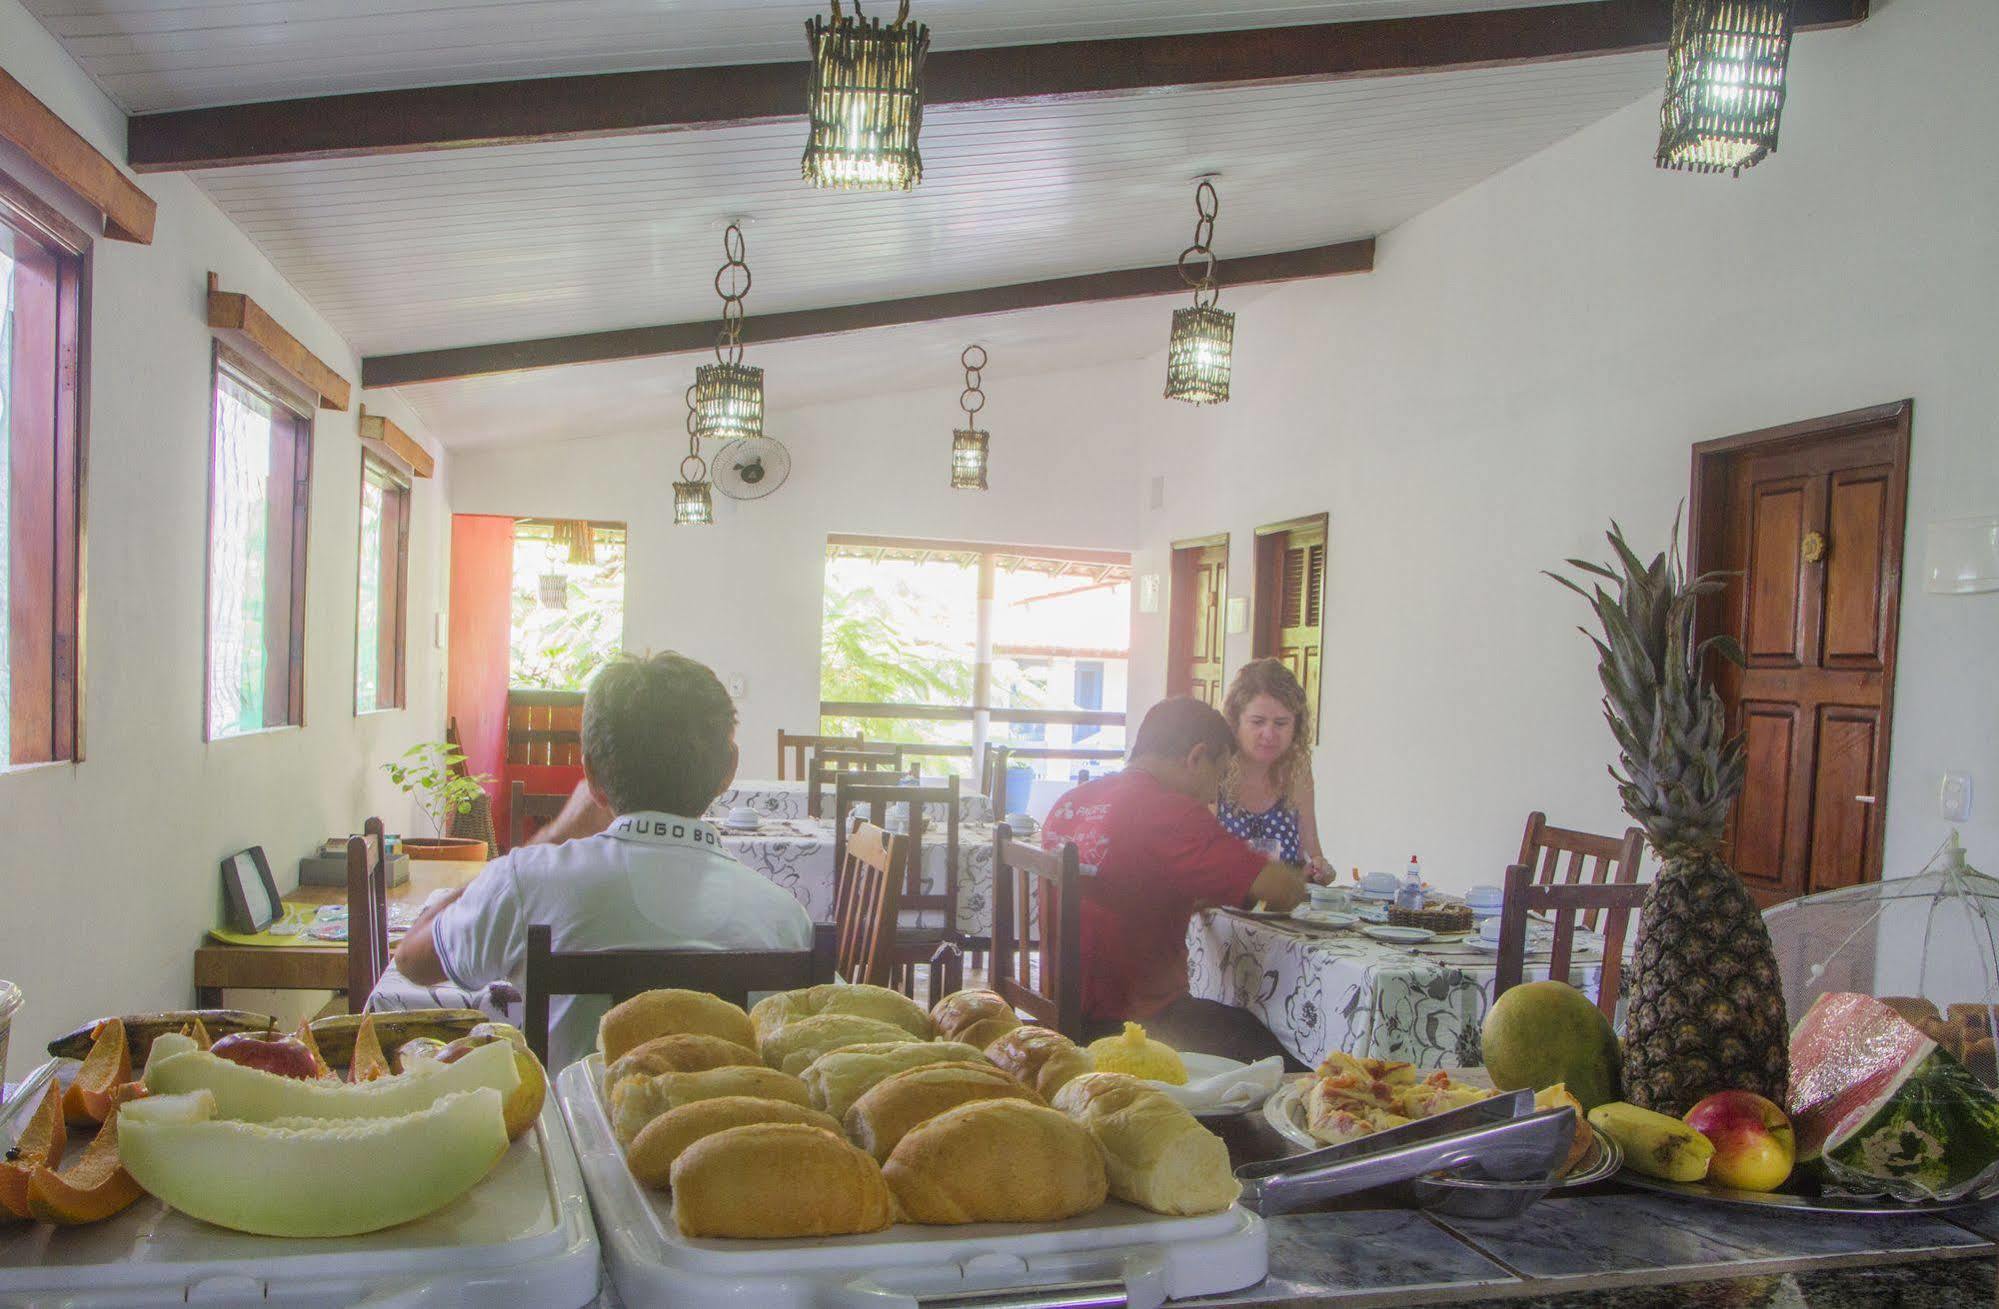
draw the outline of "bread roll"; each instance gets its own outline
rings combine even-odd
[[[894,1220],[889,1193],[877,1162],[832,1132],[797,1123],[766,1123],[726,1129],[700,1139],[680,1153],[670,1172],[676,1225],[688,1237],[790,1239],[867,1233],[883,1230]]]
[[[930,1011],[939,1039],[963,1042],[984,1049],[1004,1034],[1021,1025],[1019,1018],[1008,1004],[996,993],[989,990],[962,990],[945,997]]]
[[[1240,1193],[1225,1143],[1172,1098],[1125,1073],[1090,1073],[1073,1079],[1054,1098],[1054,1107],[1086,1129],[1102,1149],[1110,1195],[1154,1212],[1172,1215],[1202,1214],[1226,1209]]]
[[[992,1222],[1050,1223],[1094,1210],[1103,1204],[1108,1187],[1101,1151],[1089,1133],[1056,1111],[1013,1098],[965,1103],[918,1126],[903,1136],[882,1170],[902,1214],[910,1222],[933,1224]]]
[[[800,1123],[837,1133],[839,1124],[819,1111],[784,1101],[741,1096],[726,1096],[692,1102],[666,1112],[639,1129],[625,1155],[633,1176],[644,1186],[664,1189],[669,1183],[672,1166],[682,1151],[699,1139],[730,1128],[759,1123]]]
[[[605,1078],[606,1101],[616,1096],[618,1087],[629,1078],[672,1072],[692,1072],[727,1066],[761,1066],[763,1062],[754,1050],[713,1036],[694,1034],[680,1034],[652,1039],[636,1047],[608,1067]]]
[[[960,1043],[940,1041],[934,1042],[901,1042],[847,1046],[821,1055],[800,1074],[813,1105],[842,1120],[853,1103],[881,1080],[896,1073],[926,1065],[951,1062],[983,1062],[985,1056],[974,1047]]]
[[[764,1063],[794,1075],[800,1073],[822,1054],[849,1045],[916,1040],[903,1027],[878,1020],[847,1014],[824,1014],[788,1022],[762,1041],[759,1048]]]
[[[927,1013],[910,998],[888,988],[864,984],[826,984],[767,996],[753,1007],[749,1015],[758,1043],[790,1021],[827,1014],[849,1014],[895,1024],[917,1039],[929,1039],[933,1028]]]
[[[1044,1104],[1042,1098],[997,1068],[985,1063],[959,1062],[926,1065],[900,1072],[883,1079],[854,1102],[842,1121],[849,1138],[879,1161],[886,1160],[902,1137],[918,1125],[959,1104],[991,1099],[1022,1099],[1035,1104]]]
[[[657,1037],[687,1033],[709,1035],[747,1047],[755,1047],[755,1031],[748,1015],[738,1006],[706,992],[678,989],[662,989],[644,992],[609,1009],[599,1023],[599,1047],[607,1064],[613,1063],[634,1048]]]
[[[724,1096],[748,1096],[810,1106],[810,1097],[803,1081],[759,1064],[753,1067],[731,1066],[689,1073],[672,1072],[629,1078],[615,1087],[610,1097],[612,1128],[621,1148],[626,1148],[648,1122],[681,1105]]]
[[[1088,1054],[1067,1037],[1050,1028],[1032,1025],[1022,1025],[1003,1035],[985,1049],[987,1060],[1048,1100],[1073,1078],[1092,1071],[1093,1064]]]

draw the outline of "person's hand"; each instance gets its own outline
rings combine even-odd
[[[1331,885],[1336,879],[1338,873],[1323,860],[1315,857],[1308,860],[1306,866],[1306,877],[1308,882],[1320,885]]]
[[[1306,899],[1304,870],[1298,866],[1273,860],[1265,866],[1252,884],[1249,897],[1251,901],[1263,901],[1271,911],[1288,912]]]

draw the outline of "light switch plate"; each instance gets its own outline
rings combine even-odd
[[[726,684],[726,688],[732,699],[741,700],[746,696],[747,690],[746,678],[740,673],[730,675]]]
[[[1244,633],[1248,630],[1249,620],[1249,603],[1247,597],[1230,597],[1226,603],[1226,612],[1225,629],[1227,634],[1235,635]]]
[[[1940,789],[1940,805],[1941,817],[1947,821],[1960,822],[1968,820],[1971,798],[1971,780],[1968,774],[1949,773],[1944,775]]]

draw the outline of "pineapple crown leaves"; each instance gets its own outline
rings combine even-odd
[[[1667,855],[1710,853],[1718,849],[1728,810],[1744,779],[1746,766],[1741,739],[1725,737],[1725,713],[1719,696],[1700,669],[1708,650],[1741,664],[1740,645],[1725,635],[1694,641],[1695,611],[1700,600],[1727,585],[1722,573],[1687,579],[1679,561],[1677,515],[1669,547],[1648,564],[1630,549],[1614,519],[1606,537],[1616,557],[1615,568],[1578,559],[1567,560],[1572,567],[1612,584],[1584,586],[1552,571],[1546,575],[1582,596],[1591,606],[1603,631],[1600,637],[1583,629],[1598,651],[1605,716],[1620,750],[1619,768],[1610,769],[1627,812],[1646,828],[1656,849]]]

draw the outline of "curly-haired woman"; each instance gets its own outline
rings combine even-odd
[[[1246,664],[1231,681],[1222,709],[1239,747],[1225,775],[1216,810],[1222,825],[1237,837],[1265,848],[1274,846],[1282,860],[1307,867],[1318,880],[1328,875],[1317,829],[1309,748],[1311,733],[1310,706],[1296,676],[1278,660],[1265,658]]]

